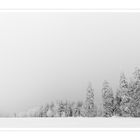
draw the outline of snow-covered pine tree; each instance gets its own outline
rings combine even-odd
[[[120,84],[119,82],[120,86],[120,89],[127,90],[128,88],[128,82],[124,73],[121,73],[120,78]]]
[[[73,113],[73,110],[72,112],[73,108],[73,103],[71,103],[67,101],[66,101],[64,105],[65,118],[66,117],[72,117]]]
[[[140,69],[137,67],[136,66],[134,73],[133,74],[136,81],[140,81]]]
[[[47,115],[45,116],[50,117],[54,117],[55,116],[54,113],[55,115],[54,105],[53,101],[50,105],[49,103],[49,107],[47,111]]]
[[[41,105],[40,111],[41,109],[41,117],[47,117],[47,111],[49,110],[49,106],[50,105],[46,104],[42,106]]]
[[[84,111],[85,115],[83,116],[88,117],[95,117],[96,115],[94,101],[94,91],[92,87],[91,83],[90,83],[87,89],[87,94],[85,104],[84,110],[86,111]]]
[[[74,118],[75,117],[79,117],[82,116],[82,112],[83,102],[82,101],[78,101],[78,102],[74,104],[73,113]]]
[[[111,87],[110,87],[108,82],[106,81],[104,81],[102,91],[103,105],[103,116],[105,117],[109,117],[113,116],[114,110],[114,102],[113,91]]]
[[[121,73],[120,78],[120,85],[118,90],[120,99],[121,100],[120,103],[121,116],[126,117],[131,116],[130,101],[131,97],[130,99],[129,90],[129,85],[124,73]]]
[[[65,107],[65,103],[63,101],[59,101],[57,104],[56,109],[58,117],[64,117],[65,112],[66,108]]]
[[[130,83],[129,86],[129,94],[131,98],[130,106],[131,112],[131,116],[136,117],[140,116],[140,69],[138,68],[136,68],[134,73],[133,74],[133,78],[132,78]]]
[[[118,116],[122,116],[122,113],[120,107],[121,103],[121,99],[120,90],[117,90],[116,93],[114,100],[114,115]]]

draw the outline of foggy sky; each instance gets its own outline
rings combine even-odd
[[[96,102],[100,101],[101,97],[101,89],[103,81],[107,80],[110,84],[115,92],[119,82],[119,77],[121,72],[125,72],[126,76],[130,77],[136,66],[140,67],[140,13],[128,13],[94,12],[88,13],[80,12],[82,13],[74,12],[23,12],[0,12],[0,113],[10,113],[24,111],[47,102],[63,99],[64,100],[84,100],[86,95],[86,90],[89,82],[91,82],[95,92]]]

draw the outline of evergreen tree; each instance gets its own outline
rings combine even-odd
[[[56,110],[58,117],[64,117],[65,111],[66,110],[65,107],[65,103],[62,101],[60,101],[57,103]]]
[[[127,90],[128,88],[128,82],[124,73],[121,73],[120,78],[120,84],[119,82],[120,86],[120,89]]]
[[[113,91],[111,87],[110,87],[108,82],[106,81],[104,81],[102,91],[103,105],[103,116],[108,117],[109,117],[113,116],[114,108],[114,102]]]
[[[136,81],[140,81],[140,69],[137,67],[136,66],[134,73],[133,72],[134,78]]]
[[[129,85],[127,80],[123,72],[120,76],[120,85],[118,90],[119,94],[120,102],[119,103],[121,112],[121,116],[128,117],[126,116],[131,116],[130,101],[129,89]]]
[[[94,101],[94,91],[90,83],[87,90],[87,94],[85,104],[85,108],[84,106],[85,112],[85,116],[88,117],[92,117],[96,116],[95,108]]]
[[[47,111],[47,117],[54,117],[55,115],[55,108],[54,110],[55,106],[53,102],[52,101],[50,105],[49,103],[49,107]]]
[[[41,117],[47,117],[47,111],[49,110],[49,106],[50,105],[46,104],[44,105],[40,108],[41,112]]]
[[[121,103],[121,99],[120,90],[117,90],[114,101],[114,115],[118,116],[122,116],[122,113],[120,107]]]
[[[129,86],[129,94],[131,98],[130,105],[131,112],[131,116],[136,117],[140,116],[140,69],[138,68],[136,68],[134,73],[133,74],[133,78],[130,83]]]
[[[73,109],[73,115],[74,117],[78,117],[82,116],[82,112],[83,102],[79,101],[76,103],[75,104],[75,105]]]
[[[67,117],[72,117],[73,113],[72,111],[73,109],[73,104],[67,101],[66,101],[64,105],[64,110],[66,118]]]

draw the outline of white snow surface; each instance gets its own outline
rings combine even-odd
[[[127,117],[125,118],[117,117],[105,118],[101,117],[89,118],[84,118],[80,117],[74,118],[30,118],[26,117],[28,118],[0,118],[0,128],[140,128],[140,118],[131,118]]]

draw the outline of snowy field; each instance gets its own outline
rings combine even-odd
[[[37,128],[140,128],[140,118],[123,118],[113,117],[111,118],[0,118],[0,128]]]

